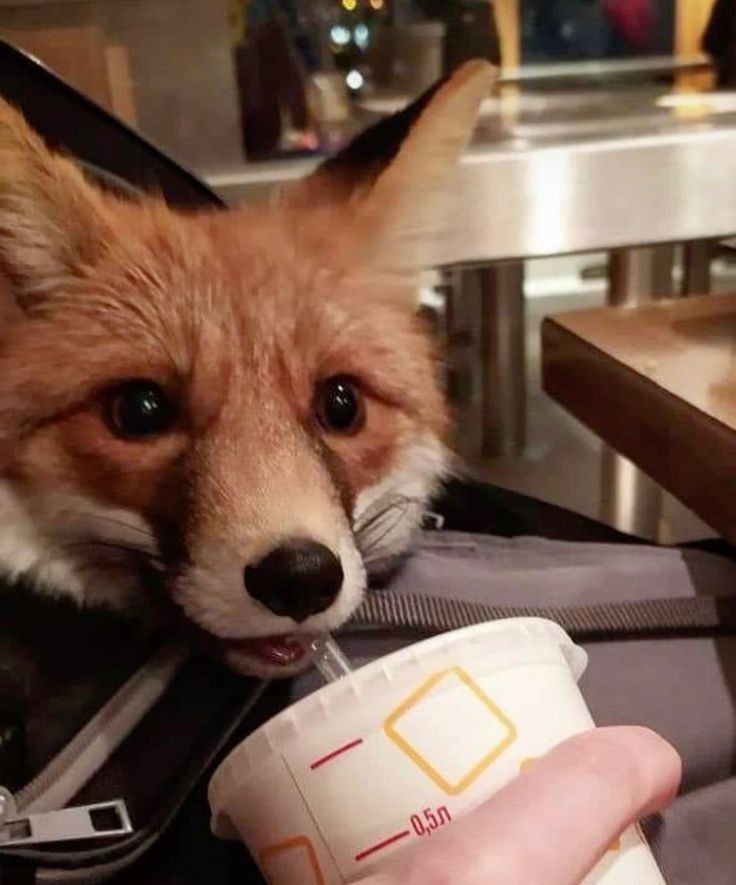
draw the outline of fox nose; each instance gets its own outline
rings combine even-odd
[[[277,615],[290,617],[300,623],[312,615],[323,611],[329,607],[339,594],[343,581],[343,572],[339,559],[324,545],[310,540],[294,538],[288,540],[273,550],[257,563],[244,568],[244,579],[246,590],[250,595]]]

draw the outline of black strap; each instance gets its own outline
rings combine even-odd
[[[670,598],[560,607],[502,606],[410,593],[401,595],[384,591],[374,591],[368,594],[364,603],[343,629],[342,634],[396,634],[416,636],[429,636],[466,626],[504,618],[523,617],[541,617],[557,622],[574,639],[580,641],[618,640],[653,637],[662,638],[701,635],[726,635],[736,633],[736,597],[708,596]]]
[[[30,124],[50,146],[71,154],[86,165],[102,170],[141,190],[159,193],[172,205],[185,208],[222,207],[222,201],[205,183],[97,104],[65,82],[33,57],[0,39],[0,95],[21,110]]]

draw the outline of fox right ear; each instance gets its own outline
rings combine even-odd
[[[21,307],[25,307],[37,295],[48,292],[92,261],[104,246],[108,226],[103,197],[86,180],[76,165],[68,159],[52,153],[19,113],[4,101],[0,101],[0,270],[9,280]]]
[[[399,270],[417,270],[430,258],[431,242],[437,235],[449,177],[473,132],[482,100],[491,94],[497,71],[486,61],[469,61],[401,112],[372,126],[293,190],[295,202],[310,209],[322,206],[332,210],[330,242],[334,254],[342,246],[348,261],[359,254]]]

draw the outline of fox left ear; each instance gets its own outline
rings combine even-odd
[[[328,206],[334,210],[331,237],[333,247],[345,246],[351,258],[357,253],[367,257],[372,253],[386,269],[413,270],[428,264],[432,240],[438,231],[447,182],[473,132],[482,100],[491,94],[497,70],[485,61],[472,61],[463,65],[448,79],[438,84],[405,109],[370,128],[296,187],[289,199],[307,207]]]
[[[103,248],[109,229],[103,195],[88,183],[79,169],[70,160],[50,152],[41,139],[28,125],[20,113],[4,101],[0,101],[0,273],[10,281],[14,295],[21,308],[25,308],[35,295],[47,292],[94,260]]]

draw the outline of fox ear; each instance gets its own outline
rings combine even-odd
[[[497,70],[484,61],[472,61],[463,65],[448,79],[439,83],[401,112],[371,127],[296,187],[297,200],[308,206],[327,204],[337,210],[344,240],[350,251],[371,249],[384,265],[388,262],[399,269],[416,269],[426,263],[433,238],[438,230],[448,180],[474,130],[481,101],[490,94]],[[332,230],[332,244],[337,244]]]
[[[50,152],[41,139],[27,124],[21,114],[4,101],[0,101],[0,270],[10,281],[21,306],[35,295],[48,291],[93,260],[103,247],[106,227],[104,200],[101,194],[87,182],[82,173],[70,160]]]

